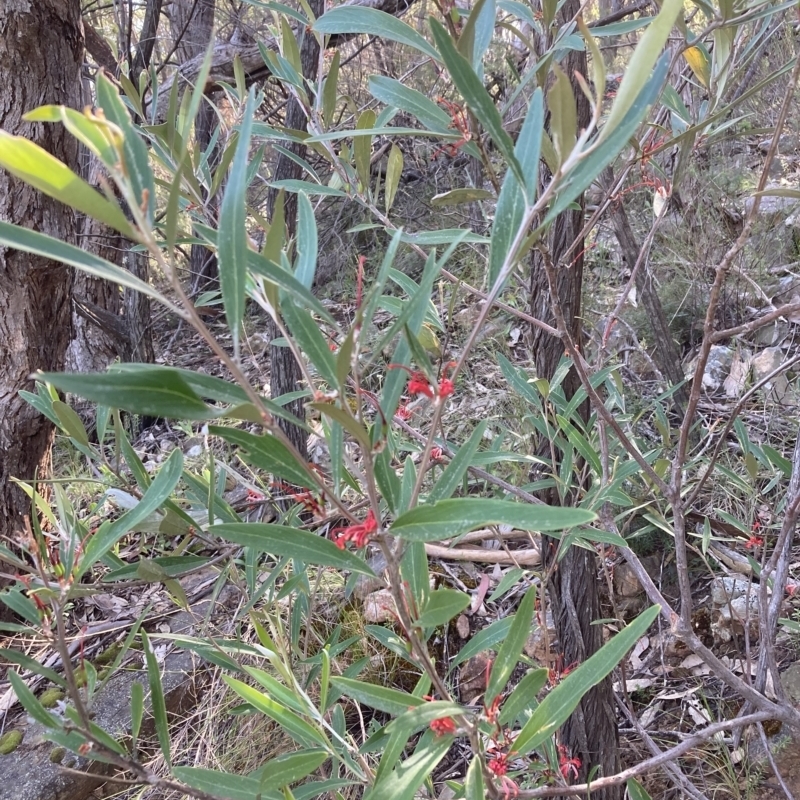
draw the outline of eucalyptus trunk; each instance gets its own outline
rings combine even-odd
[[[29,498],[10,480],[49,477],[49,454],[53,431],[51,423],[19,397],[20,390],[34,390],[32,372],[61,370],[70,336],[73,271],[58,263],[20,251],[0,248],[0,538],[17,543],[31,511]],[[43,104],[61,104],[81,109],[81,70],[84,47],[80,0],[6,0],[0,4],[0,129],[33,141],[78,172],[78,142],[59,124],[23,121],[23,114]],[[0,171],[0,218],[72,243],[76,243],[76,217],[72,210]]]
[[[546,538],[544,550],[546,562],[553,572],[548,588],[558,642],[556,646],[557,667],[564,669],[583,662],[602,647],[602,626],[592,623],[601,618],[597,559],[593,552],[572,545],[556,564],[559,541]],[[589,691],[558,735],[563,757],[580,761],[577,783],[584,781],[596,766],[596,777],[612,775],[618,770],[618,739],[611,681],[608,677]],[[582,339],[581,300],[584,259],[584,242],[581,236],[585,218],[582,195],[577,201],[578,208],[565,211],[556,218],[550,231],[547,247],[555,272],[554,291],[573,340],[580,345]],[[534,327],[532,339],[532,349],[537,377],[551,380],[564,353],[564,345],[560,339]],[[555,327],[550,289],[541,254],[534,250],[531,275],[531,314]],[[587,77],[587,62],[585,51],[570,50],[561,66],[571,82],[576,103],[578,130],[586,129],[592,117],[589,103],[574,78],[575,72]],[[593,800],[619,800],[624,792],[619,786],[591,792]],[[572,19],[580,10],[580,0],[567,0],[560,12],[562,23]],[[562,385],[567,398],[573,396],[580,384],[577,374],[571,369]],[[554,489],[542,498],[552,504],[571,502],[571,496],[561,497]],[[547,458],[551,455],[551,442],[540,442],[539,453]],[[588,405],[578,409],[584,420],[588,419]],[[551,470],[557,474],[559,465],[554,463]]]

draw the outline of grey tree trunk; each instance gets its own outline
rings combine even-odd
[[[600,617],[600,605],[595,554],[577,546],[570,547],[558,563],[554,564],[559,541],[545,538],[544,552],[547,565],[553,567],[552,579],[548,588],[558,640],[557,651],[562,668],[583,662],[602,646],[602,626],[591,624]],[[617,731],[611,682],[609,677],[589,691],[558,735],[568,757],[581,759],[578,782],[585,781],[592,768],[600,766],[599,776],[612,774],[618,770]],[[584,258],[584,244],[580,237],[584,222],[584,201],[582,195],[578,201],[580,209],[566,211],[557,217],[550,232],[549,252],[557,273],[555,290],[573,339],[581,346],[581,299]],[[564,352],[562,341],[534,327],[532,347],[537,376],[551,380]],[[555,326],[548,283],[539,253],[534,250],[531,275],[531,315]],[[576,71],[587,77],[586,52],[574,50],[568,54],[562,67],[571,80],[577,107],[577,129],[585,129],[592,117],[589,103],[573,77]],[[594,800],[620,800],[623,792],[621,788],[612,787],[591,793]],[[577,374],[572,369],[562,385],[567,398],[571,397],[580,386]],[[567,0],[560,12],[562,21],[570,20],[579,10],[580,0]],[[552,490],[543,499],[552,504],[571,501]],[[540,454],[550,456],[550,442],[541,442]],[[588,419],[588,407],[580,410],[584,419]]]
[[[176,51],[181,64],[204,54],[212,38],[216,0],[177,0],[170,4],[169,11],[173,36],[178,40]],[[190,253],[190,277],[192,292],[197,293],[218,284],[218,269],[216,255],[203,245],[192,245]],[[202,152],[209,146],[216,123],[216,114],[211,106],[204,102],[201,106],[195,122],[195,144]],[[206,215],[214,220],[219,214],[218,194],[207,203]],[[211,156],[212,169],[218,161],[218,147]]]
[[[17,542],[26,516],[30,516],[30,501],[10,480],[11,476],[27,480],[48,474],[52,425],[19,397],[19,391],[34,388],[30,375],[37,370],[61,370],[69,341],[73,273],[63,265],[21,252],[0,248],[0,538]],[[81,109],[81,68],[84,50],[80,0],[7,0],[0,4],[0,128],[32,140],[75,170],[79,170],[77,141],[59,124],[23,122],[22,114],[44,104],[61,104]],[[76,220],[74,212],[0,171],[0,220],[15,223],[69,242],[76,242]]]
[[[271,396],[276,397],[299,389],[302,375],[290,348],[270,346],[271,381]],[[310,78],[316,74],[319,55],[319,46],[314,36],[305,32],[300,48],[302,73],[304,78]],[[283,153],[278,156],[274,174],[274,181],[300,178],[302,174],[301,166]],[[294,130],[306,130],[307,120],[299,103],[293,96],[289,101],[286,114],[285,127]],[[307,444],[305,431],[283,420],[277,420],[303,457],[307,459]],[[288,238],[295,237],[297,224],[297,202],[295,193],[287,193],[285,203],[285,218]],[[297,400],[286,406],[288,410],[300,419],[304,418],[303,400]],[[277,189],[271,188],[267,199],[268,215],[271,221],[278,194]],[[323,13],[325,0],[310,0],[311,12],[318,17]],[[306,146],[291,142],[286,148],[305,158]],[[271,341],[281,335],[274,322],[269,319],[268,334]]]

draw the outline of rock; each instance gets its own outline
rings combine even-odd
[[[529,636],[523,648],[526,655],[533,659],[539,664],[545,666],[549,666],[553,651],[557,641],[557,636],[551,611],[548,607],[546,618],[546,622],[547,630],[543,629],[541,625],[537,624]]]
[[[730,642],[734,635],[741,635],[747,625],[749,634],[754,640],[759,634],[759,604],[760,586],[747,579],[735,577],[720,577],[713,580],[711,586],[711,601],[715,610],[714,620],[711,626],[711,632],[717,641]]]
[[[702,380],[702,385],[705,390],[711,393],[718,391],[722,386],[731,369],[734,352],[729,346],[716,345],[711,348]],[[684,373],[687,378],[691,378],[697,363],[697,356],[694,356],[684,367]]]
[[[788,698],[796,705],[800,705],[800,662],[794,662],[781,676],[781,683]]]
[[[726,576],[724,577],[718,577],[713,580],[710,587],[712,604],[716,607],[721,607],[738,598],[747,596],[748,594],[757,596],[759,592],[759,586],[748,579],[735,577]]]
[[[381,589],[368,595],[364,601],[363,613],[364,621],[369,624],[375,624],[394,621],[397,617],[397,611],[395,603],[390,591],[387,589]]]
[[[491,661],[489,654],[484,652],[476,655],[466,661],[458,670],[458,685],[459,697],[462,703],[469,705],[475,702],[485,692],[487,674]]]
[[[617,593],[624,598],[634,597],[643,591],[643,589],[631,566],[626,562],[615,567],[613,579],[614,587]]]
[[[463,614],[456,619],[456,631],[461,639],[467,639],[470,634],[470,625],[468,617]]]
[[[797,197],[776,196],[772,195],[766,195],[761,197],[761,201],[758,208],[757,217],[763,220],[770,220],[778,216],[788,217],[791,212],[797,207],[799,201]],[[755,202],[755,198],[752,196],[745,198],[744,208],[746,214],[749,214]],[[793,189],[797,188],[773,184],[766,187],[765,191],[772,189],[780,190]]]
[[[785,356],[780,347],[769,347],[754,356],[752,360],[752,365],[755,381],[760,381],[780,367],[785,362]],[[797,399],[785,374],[781,373],[776,376],[763,386],[764,398],[780,403],[794,403]]]
[[[796,135],[790,133],[780,134],[778,145],[778,152],[782,154],[787,154],[797,150],[799,141]],[[772,137],[761,140],[757,145],[759,150],[764,154],[768,152],[772,143]]]

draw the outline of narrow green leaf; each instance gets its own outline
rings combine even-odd
[[[570,80],[558,66],[554,64],[552,68],[555,78],[548,92],[547,100],[550,113],[550,134],[553,145],[559,160],[559,165],[564,162],[575,146],[577,134],[577,115],[576,104]]]
[[[338,82],[340,59],[340,51],[336,49],[327,74],[324,81],[323,92],[323,120],[326,127],[331,125],[335,111],[338,94]]]
[[[525,181],[522,185],[511,168],[507,171],[498,200],[490,244],[488,285],[494,286],[509,255],[526,210],[526,194],[531,203],[535,199],[538,183],[539,160],[544,122],[543,94],[538,88],[532,98],[515,150],[521,164]]]
[[[73,439],[80,444],[89,447],[89,439],[85,428],[78,414],[67,404],[61,401],[53,401],[52,407],[58,418],[62,428]]]
[[[152,710],[161,751],[167,765],[171,767],[170,739],[165,698],[161,678],[159,666],[149,638],[144,630],[140,630],[146,662],[150,690]]]
[[[503,524],[530,531],[553,531],[585,524],[597,518],[594,513],[581,509],[516,503],[509,501],[479,498],[458,498],[418,507],[401,515],[392,526],[390,533],[414,541],[434,541],[453,537],[486,525]]]
[[[467,187],[463,188],[455,189],[433,196],[430,201],[431,205],[438,207],[450,206],[485,200],[494,200],[494,193],[484,189]]]
[[[385,205],[387,214],[392,207],[403,170],[403,155],[401,150],[398,146],[393,144],[388,158],[385,187],[384,189],[385,197]]]
[[[652,800],[650,795],[636,779],[630,778],[626,784],[627,792],[630,800]]]
[[[317,227],[313,208],[306,193],[298,192],[297,223],[297,236],[296,245],[297,255],[294,273],[296,278],[305,288],[310,290],[313,284],[317,265],[318,251],[318,238]]]
[[[318,411],[327,416],[338,423],[359,442],[359,444],[367,450],[371,450],[371,442],[367,431],[352,415],[343,409],[328,403],[309,403],[308,407]]]
[[[471,8],[467,22],[459,38],[457,47],[460,53],[472,66],[477,74],[482,68],[484,55],[491,41],[495,25],[496,6],[494,0],[479,0]]]
[[[397,513],[400,501],[401,483],[392,464],[393,459],[389,447],[382,450],[375,458],[374,466],[376,481],[383,497],[391,509],[392,513]]]
[[[122,130],[124,137],[123,155],[124,159],[124,168],[133,190],[136,205],[143,210],[147,221],[152,224],[155,205],[155,183],[153,174],[149,164],[149,155],[147,147],[132,121],[128,109],[122,101],[116,88],[102,71],[97,77],[96,83],[97,103],[103,111],[106,118],[115,124]]]
[[[495,602],[499,599],[526,574],[526,569],[519,567],[515,567],[508,570],[489,597],[487,602]]]
[[[470,602],[470,596],[460,591],[443,588],[431,592],[427,602],[423,608],[421,613],[415,622],[422,628],[430,628],[445,625],[466,608]]]
[[[84,250],[41,233],[0,221],[0,245],[31,253],[69,265],[95,277],[99,277],[121,286],[135,290],[156,300],[178,315],[182,314],[179,308],[166,299],[162,294],[124,269]]]
[[[401,576],[409,591],[417,609],[426,608],[431,591],[428,559],[423,542],[409,542],[403,555],[400,566]]]
[[[514,152],[513,142],[503,126],[503,122],[495,103],[468,61],[458,53],[450,36],[440,22],[431,16],[429,23],[435,43],[449,72],[457,88],[481,124],[489,134],[521,184],[524,184],[523,172]]]
[[[114,169],[119,162],[119,153],[123,150],[124,138],[121,129],[110,121],[93,113],[89,110],[84,113],[63,106],[49,105],[40,107],[25,114],[23,118],[28,121],[62,122],[69,132],[85,145],[110,170]]]
[[[441,133],[452,133],[450,126],[452,121],[448,114],[439,106],[423,94],[415,89],[409,87],[394,79],[384,76],[371,76],[369,80],[369,90],[374,97],[388,105],[400,108],[416,117],[427,129]]]
[[[112,523],[105,523],[91,536],[85,544],[78,571],[82,574],[111,550],[119,539],[160,508],[169,497],[180,479],[183,469],[183,457],[180,449],[175,449],[170,454],[153,481],[136,506]]]
[[[99,404],[126,410],[139,415],[193,420],[210,419],[215,414],[195,393],[180,375],[167,373],[156,369],[151,370],[145,365],[138,365],[140,369],[128,371],[111,371],[104,373],[38,373],[37,378],[51,384],[60,390],[72,393]]]
[[[63,722],[55,715],[45,709],[38,700],[15,670],[8,670],[7,674],[7,678],[17,698],[27,712],[34,720],[49,729],[59,729],[63,727]]]
[[[370,163],[372,147],[372,137],[368,135],[357,135],[357,131],[365,131],[373,129],[376,118],[374,110],[368,109],[359,116],[353,138],[353,146],[354,160],[358,177],[365,189],[370,185]]]
[[[0,657],[11,663],[18,665],[35,674],[43,677],[60,687],[66,688],[67,684],[64,678],[54,671],[44,666],[34,659],[20,651],[9,648],[0,648]]]
[[[683,10],[684,5],[683,0],[664,0],[660,11],[640,39],[629,61],[606,123],[600,133],[600,140],[607,140],[624,119],[645,87],[678,16]]]
[[[509,696],[503,703],[501,712],[498,720],[501,725],[510,725],[527,721],[528,716],[538,705],[537,696],[547,683],[549,676],[548,668],[542,668],[528,671]]]
[[[656,101],[667,74],[670,62],[669,54],[665,53],[659,61],[644,89],[637,96],[625,116],[613,131],[605,135],[608,125],[604,126],[599,136],[591,145],[591,150],[568,175],[555,201],[551,206],[543,224],[546,225],[565,209],[594,181],[603,168],[609,164],[627,144],[641,122],[650,106]]]
[[[319,767],[329,758],[329,754],[325,750],[315,749],[292,753],[284,754],[270,760],[251,775],[259,781],[262,787],[280,788],[299,781],[306,777]]]
[[[51,197],[80,212],[98,220],[131,238],[135,237],[133,228],[118,205],[114,204],[93,188],[64,164],[33,142],[19,136],[13,136],[0,129],[0,165],[19,179]]]
[[[133,754],[136,754],[138,738],[140,734],[144,711],[144,686],[138,681],[134,681],[131,685],[130,689],[131,713],[131,749]]]
[[[273,261],[256,252],[248,250],[248,267],[252,272],[265,278],[278,286],[303,305],[307,309],[320,317],[329,324],[335,325],[335,321],[319,300],[292,274]],[[274,223],[271,230],[276,227]]]
[[[301,717],[247,684],[237,679],[223,675],[223,680],[241,697],[252,705],[258,710],[277,722],[294,739],[304,746],[322,746],[328,749],[329,744],[323,735]]]
[[[465,783],[465,800],[485,800],[485,787],[483,779],[483,772],[482,759],[480,755],[476,755],[471,762],[467,771]]]
[[[419,33],[406,23],[385,12],[370,8],[351,6],[339,6],[328,11],[316,21],[312,27],[319,34],[367,34],[405,44],[438,61],[440,55]]]
[[[307,310],[294,301],[291,297],[285,295],[281,297],[280,310],[283,317],[295,342],[301,347],[310,362],[324,380],[333,388],[339,388],[335,359],[327,340],[321,331],[319,325]]]
[[[283,794],[276,791],[262,790],[260,781],[255,778],[203,768],[193,767],[175,766],[173,770],[174,775],[186,785],[198,790],[226,800],[254,800],[258,798],[262,800],[285,800]]]
[[[358,680],[334,676],[330,679],[332,686],[343,694],[354,699],[360,703],[392,715],[400,715],[410,708],[422,705],[425,701],[413,695],[389,687],[366,683]]]
[[[481,443],[489,420],[481,420],[466,442],[461,446],[440,477],[429,494],[427,501],[433,503],[449,498],[460,485],[466,472],[472,464],[472,459]]]
[[[288,61],[297,73],[302,74],[302,69],[300,55],[300,51],[294,34],[286,16],[281,15],[280,19],[281,29],[281,49],[283,57]]]
[[[285,526],[262,523],[227,523],[208,527],[208,531],[241,545],[254,548],[259,551],[294,558],[304,563],[339,568],[375,577],[375,573],[362,559],[349,551],[340,549],[330,540],[310,532]]]
[[[226,320],[233,336],[234,350],[238,358],[240,328],[244,313],[246,271],[248,260],[248,250],[246,224],[246,179],[251,130],[255,108],[255,92],[251,86],[243,115],[236,150],[221,207],[219,231],[217,240],[220,283],[226,314]]]
[[[526,593],[517,610],[507,637],[504,641],[492,666],[485,696],[485,702],[487,706],[504,690],[512,673],[516,666],[525,644],[531,633],[536,599],[536,586],[532,585]]]
[[[641,614],[629,625],[608,642],[596,653],[563,679],[541,703],[520,732],[514,743],[515,750],[521,755],[528,753],[553,735],[569,717],[587,692],[605,678],[624,657],[627,652],[645,633],[660,611],[659,606],[652,606]]]
[[[251,464],[295,485],[310,489],[316,487],[316,483],[306,466],[298,461],[297,456],[280,440],[268,433],[257,435],[236,428],[209,426],[209,434],[218,436],[241,449],[244,460]]]
[[[412,800],[420,786],[431,774],[437,765],[451,748],[452,736],[433,737],[429,730],[421,740],[412,756],[403,761],[391,772],[385,775],[382,780],[377,781],[373,788],[365,795],[364,800]]]

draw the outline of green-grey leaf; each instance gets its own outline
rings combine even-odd
[[[392,534],[414,541],[433,541],[450,538],[489,524],[505,524],[528,531],[554,531],[589,523],[597,517],[594,513],[581,509],[517,503],[509,501],[479,498],[457,498],[415,508],[397,518],[391,529]]]
[[[220,212],[219,234],[217,239],[220,283],[227,321],[233,337],[234,350],[238,354],[240,328],[244,313],[246,272],[248,260],[248,249],[246,225],[246,199],[248,155],[255,103],[255,92],[251,86],[241,124],[237,146]]]
[[[148,365],[139,365],[142,369],[99,373],[38,373],[37,377],[63,391],[78,395],[93,402],[145,416],[198,420],[213,418],[214,412],[197,395],[179,374],[147,369]]]
[[[254,548],[259,551],[294,558],[304,563],[335,567],[375,577],[375,573],[361,558],[346,550],[339,549],[332,541],[311,532],[285,526],[262,523],[226,523],[209,527],[209,532],[220,536],[241,545]]]
[[[515,740],[514,748],[521,755],[526,754],[551,737],[569,717],[587,692],[605,678],[624,657],[627,652],[645,633],[660,611],[659,606],[652,606],[641,614],[629,625],[608,642],[596,653],[563,679],[538,706]]]
[[[340,6],[330,10],[318,19],[312,27],[316,32],[324,34],[367,34],[405,44],[438,61],[440,55],[417,31],[406,23],[387,13],[376,9],[353,6]]]

